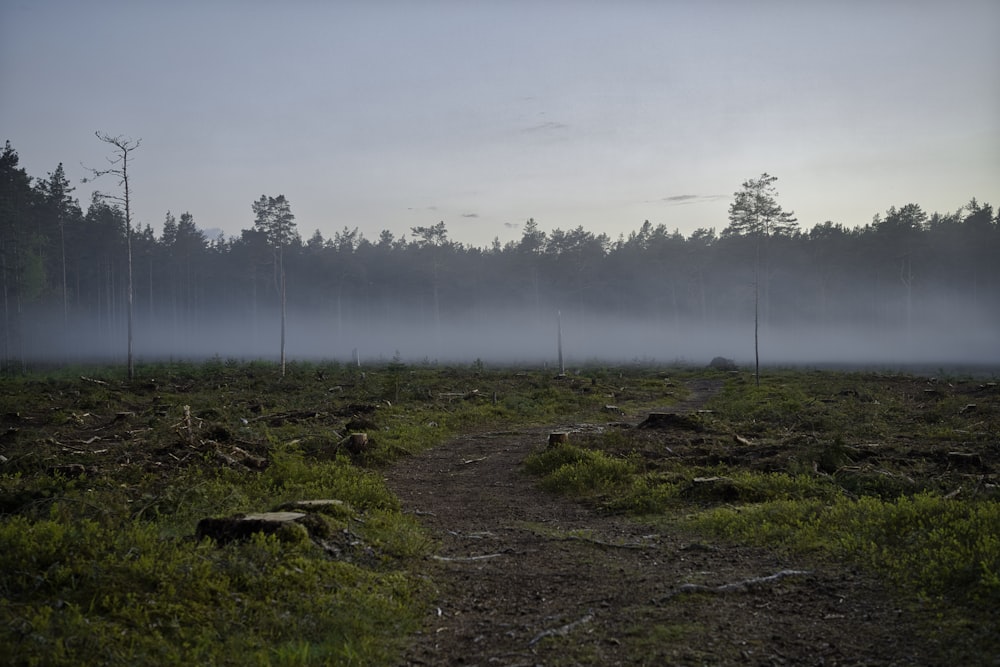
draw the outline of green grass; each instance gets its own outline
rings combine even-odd
[[[692,529],[723,538],[858,563],[884,576],[905,593],[937,609],[941,627],[988,651],[1000,627],[1000,499],[995,477],[1000,458],[995,438],[1000,429],[1000,395],[995,384],[971,379],[942,381],[898,375],[788,372],[769,373],[759,388],[746,378],[731,379],[699,418],[705,430],[663,432],[611,431],[595,436],[574,433],[573,444],[532,453],[525,465],[549,490],[574,496],[613,512],[661,516]]]
[[[842,497],[833,502],[785,500],[737,508],[715,508],[696,516],[690,523],[724,536],[765,545],[780,545],[797,549],[821,549],[844,558],[864,563],[885,574],[899,585],[927,599],[948,598],[993,606],[1000,598],[1000,505],[994,502],[969,502],[921,493],[888,501],[873,497],[864,497],[854,500]]]
[[[74,367],[0,379],[0,594],[0,644],[11,665],[155,665],[186,664],[279,665],[395,665],[408,635],[420,627],[432,587],[414,564],[433,548],[429,539],[386,488],[380,467],[435,445],[455,434],[564,420],[599,422],[610,419],[602,407],[611,401],[634,407],[672,400],[676,390],[659,371],[598,369],[594,373],[561,377],[539,370],[414,366],[395,363],[361,369],[332,363],[290,363],[283,378],[274,364],[216,359],[201,364],[165,363],[138,365],[136,381],[124,382],[121,369]],[[194,536],[200,519],[271,510],[301,499],[335,499],[343,502],[302,520],[306,527],[221,546]],[[368,433],[370,448],[358,453],[344,449],[344,436],[357,429]]]
[[[590,424],[585,433],[572,432],[571,443],[536,451],[525,464],[547,489],[580,498],[604,511],[652,515],[722,538],[855,562],[882,574],[906,592],[939,610],[940,627],[960,640],[982,641],[1000,628],[1000,494],[996,485],[1000,400],[996,385],[957,378],[937,381],[900,375],[772,372],[757,387],[747,377],[730,377],[693,428],[662,432],[600,427],[621,417],[609,404],[636,416],[684,397],[683,381],[693,371],[600,367],[565,376],[534,370],[388,365],[363,369],[335,364],[292,363],[282,378],[274,364],[215,359],[203,364],[140,364],[135,382],[123,382],[119,368],[73,368],[0,380],[0,643],[14,664],[249,664],[253,665],[396,664],[405,636],[419,626],[432,586],[413,564],[432,548],[428,538],[388,491],[379,468],[460,434],[532,425]],[[343,501],[305,522],[308,528],[221,546],[194,537],[199,519],[268,510],[301,498]],[[369,434],[370,448],[358,453],[344,449],[344,436],[357,429]]]

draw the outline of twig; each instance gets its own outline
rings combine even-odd
[[[435,555],[431,555],[429,559],[445,562],[471,562],[490,559],[503,556],[503,553],[496,553],[490,554],[466,557],[448,557]]]
[[[773,583],[781,579],[792,576],[799,576],[811,574],[811,571],[793,570],[784,570],[772,575],[748,579],[743,581],[715,586],[709,586],[690,583],[686,583],[659,600],[662,602],[679,595],[687,593],[704,593],[719,594],[748,592],[764,585]]]
[[[463,460],[462,463],[467,465],[468,464],[482,461],[489,457],[485,456],[480,458],[475,459]]]
[[[574,540],[597,545],[602,547],[628,549],[643,549],[650,548],[650,545],[639,543],[615,543],[584,536],[580,535],[573,535],[571,534],[564,537],[558,538],[564,540]]]
[[[575,621],[560,627],[543,631],[537,635],[529,642],[528,646],[532,646],[545,637],[556,636],[565,636],[577,627],[590,622],[594,617],[592,613],[589,613],[576,621]]]

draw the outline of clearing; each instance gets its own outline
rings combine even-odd
[[[532,665],[752,664],[879,665],[928,663],[939,650],[920,630],[922,620],[902,610],[899,600],[872,575],[842,564],[775,555],[767,550],[706,540],[664,523],[655,524],[603,514],[581,503],[545,492],[520,465],[529,453],[545,446],[549,432],[573,431],[580,426],[563,425],[548,429],[535,428],[462,437],[402,461],[385,472],[390,487],[440,544],[427,563],[427,573],[439,589],[425,627],[407,652],[403,664]],[[690,399],[661,411],[683,413],[697,410],[722,382],[703,380],[692,383]]]

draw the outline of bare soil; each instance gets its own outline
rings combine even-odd
[[[836,562],[819,562],[696,536],[664,522],[653,523],[601,513],[583,504],[547,493],[521,467],[528,453],[546,446],[548,433],[578,428],[565,425],[469,435],[395,464],[384,473],[391,488],[439,542],[439,548],[426,564],[426,573],[439,592],[428,611],[427,622],[405,654],[403,665],[696,665],[707,664],[794,665],[938,665],[942,650],[927,632],[927,618],[870,574]],[[699,408],[720,383],[700,380],[686,402],[659,411],[685,413]],[[685,583],[711,587],[736,586],[715,590],[691,590]]]

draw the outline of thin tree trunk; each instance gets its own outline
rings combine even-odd
[[[565,368],[563,359],[562,338],[561,316],[561,312],[557,312],[557,327],[558,349],[558,360],[560,375],[565,375]]]
[[[127,376],[130,381],[135,377],[133,346],[133,277],[131,231],[130,225],[127,220],[127,261],[128,265],[127,270],[127,332],[128,341],[127,360]],[[128,221],[128,214],[126,218]]]
[[[60,234],[62,269],[62,291],[64,315],[64,327],[68,322],[68,300],[66,255],[65,242],[64,221],[60,219],[59,224]]]
[[[283,378],[285,376],[286,368],[285,345],[286,337],[286,278],[284,269],[282,264],[280,271],[281,273],[281,314],[280,353],[281,375]]]
[[[2,274],[3,310],[3,319],[4,323],[3,332],[4,336],[3,347],[3,357],[0,361],[5,367],[9,367],[10,353],[10,329],[9,306],[9,299],[7,273],[7,259],[6,248],[5,246],[0,249],[0,258]]]
[[[154,283],[153,260],[151,252],[149,258],[149,303],[148,307],[149,313],[150,334],[155,330],[154,293]]]
[[[759,318],[760,284],[760,237],[758,232],[756,247],[754,291],[755,295],[754,345],[755,351],[755,386],[759,387],[760,383],[759,333]]]
[[[127,376],[130,381],[135,377],[133,346],[133,273],[132,250],[132,238],[129,184],[127,176],[127,160],[123,160],[123,177],[125,196],[126,237],[127,245],[127,328]]]

